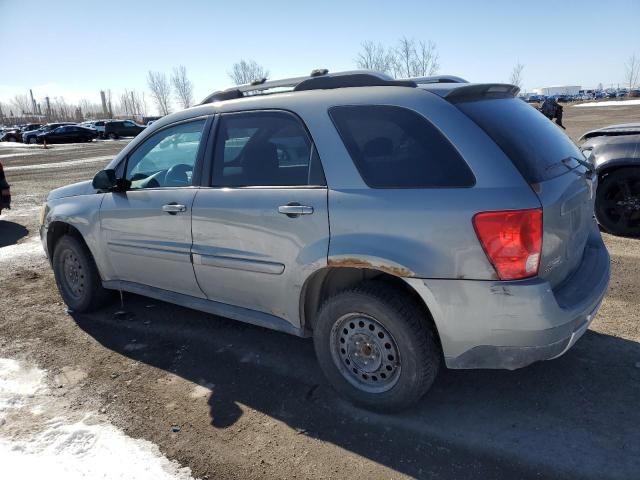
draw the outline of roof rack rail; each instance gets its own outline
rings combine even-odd
[[[416,87],[417,83],[413,79],[397,80],[383,73],[367,70],[346,71],[329,74],[327,69],[316,69],[308,76],[297,77],[275,80],[259,79],[247,84],[212,93],[201,102],[203,104],[240,98],[273,89],[290,89],[294,91],[299,91],[319,89],[331,89],[349,87],[372,86],[397,86]]]
[[[469,83],[468,81],[460,77],[451,75],[437,75],[435,76],[416,77],[405,79],[406,80],[412,81],[418,84],[435,83]]]

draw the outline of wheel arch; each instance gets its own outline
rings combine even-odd
[[[373,281],[382,283],[397,291],[405,294],[415,302],[424,313],[423,319],[426,326],[432,328],[439,346],[441,347],[438,330],[429,307],[419,293],[401,276],[386,271],[373,268],[343,267],[330,266],[320,269],[311,274],[304,283],[300,296],[300,312],[301,326],[306,333],[311,335],[318,310],[326,299],[335,294],[364,282]]]

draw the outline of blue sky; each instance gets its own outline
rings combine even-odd
[[[601,82],[605,85],[624,83],[624,63],[635,50],[640,56],[640,0],[581,1],[541,0],[526,2],[499,0],[481,2],[468,0],[445,1],[333,1],[220,1],[74,0],[40,1],[0,0],[0,43],[3,53],[0,62],[0,102],[33,88],[36,97],[63,96],[69,102],[84,97],[97,102],[100,89],[110,88],[116,95],[124,88],[146,90],[146,74],[149,69],[170,72],[173,67],[183,63],[195,86],[196,100],[231,83],[226,73],[238,59],[254,59],[269,69],[272,78],[301,75],[321,66],[333,71],[352,69],[362,41],[369,40],[390,45],[403,37],[436,41],[440,57],[440,72],[458,75],[473,81],[508,81],[511,70],[518,61],[526,66],[523,73],[525,89],[547,85],[570,84],[593,87]]]

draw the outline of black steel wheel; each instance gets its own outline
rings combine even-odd
[[[314,326],[314,344],[319,365],[332,386],[355,404],[377,411],[397,411],[410,406],[419,400],[430,387],[437,376],[441,361],[441,353],[434,329],[426,312],[403,290],[382,282],[368,282],[350,290],[341,292],[327,299],[319,310]]]
[[[112,292],[103,288],[99,274],[91,253],[81,240],[70,235],[64,235],[55,245],[53,254],[52,263],[55,279],[60,293],[65,303],[73,310],[79,312],[86,312],[98,309],[110,299]]]
[[[600,225],[609,233],[622,236],[640,236],[640,168],[624,168],[605,175],[598,188],[595,207],[596,217]]]

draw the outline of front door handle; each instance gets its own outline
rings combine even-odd
[[[283,205],[278,207],[278,212],[286,215],[291,218],[297,217],[301,215],[311,215],[314,211],[313,207],[309,206],[302,205],[295,203],[289,203],[291,204]]]
[[[175,203],[171,203],[162,206],[162,210],[167,213],[174,215],[177,213],[181,212],[185,212],[187,208],[183,205]]]

